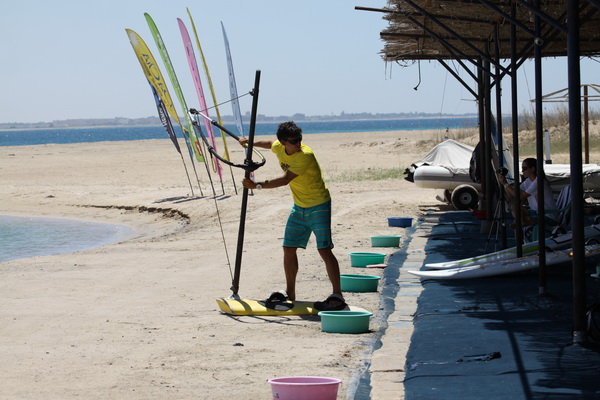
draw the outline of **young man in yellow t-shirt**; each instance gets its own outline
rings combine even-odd
[[[332,294],[324,302],[315,302],[315,308],[322,310],[339,310],[347,307],[341,292],[339,263],[332,251],[333,245],[331,236],[331,198],[315,155],[310,147],[302,143],[302,130],[292,121],[279,124],[276,141],[265,140],[255,141],[253,146],[273,150],[284,173],[279,177],[261,182],[255,182],[246,178],[242,182],[244,187],[250,189],[269,189],[289,185],[292,192],[294,203],[286,225],[283,244],[284,260],[284,269],[286,277],[286,290],[272,293],[266,302],[276,302],[296,299],[296,278],[299,268],[297,254],[297,248],[306,248],[311,233],[315,234],[318,251],[325,264],[328,275],[332,285]],[[247,143],[247,138],[240,138],[239,143],[245,147]]]

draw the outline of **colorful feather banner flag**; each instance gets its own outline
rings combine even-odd
[[[242,116],[239,104],[237,86],[234,71],[232,58],[228,38],[222,21],[221,23],[222,31],[224,41],[228,70],[230,94],[230,100],[232,108],[232,112],[238,132],[240,137],[245,137]],[[251,172],[251,178],[254,179],[254,172]]]
[[[151,87],[158,108],[161,121],[164,119],[168,122],[168,126],[163,123],[168,134],[180,155],[188,180],[192,194],[194,195],[193,189],[187,168],[184,160],[174,131],[171,122],[167,116],[169,115],[178,122],[179,120],[167,87],[156,61],[144,41],[137,33],[129,29],[125,29],[143,71]]]
[[[208,115],[206,100],[203,91],[197,64],[190,36],[184,22],[179,18],[177,19],[184,44],[189,66],[196,89],[197,94],[202,112]],[[216,150],[217,148],[211,123],[206,120],[205,119],[204,124],[212,146]],[[214,165],[221,181],[221,184],[223,181],[221,165],[217,159],[213,156]]]
[[[146,77],[158,94],[163,102],[168,113],[172,119],[181,124],[175,108],[166,83],[156,61],[145,42],[143,40],[137,33],[129,29],[125,29],[128,35],[132,46],[137,56]]]
[[[186,120],[187,128],[183,129],[185,138],[189,148],[192,148],[197,160],[200,162],[205,162],[205,160],[201,146],[193,128],[191,118],[189,117],[187,105],[180,85],[167,50],[161,35],[155,23],[149,14],[145,13],[144,15],[154,39],[176,94]]]
[[[150,86],[154,96],[160,120],[168,135],[174,145],[179,153],[181,154],[180,147],[177,138],[167,111],[165,106],[155,89],[151,84]]]
[[[189,8],[186,8],[196,41],[196,45],[198,49],[209,88],[213,102],[214,107],[217,118],[217,122],[222,126],[223,124],[218,105],[215,92],[207,62],[202,49],[194,21]],[[223,142],[224,149],[223,154],[223,158],[228,161],[231,161],[228,148],[226,137],[227,136],[225,132],[221,130],[221,135]],[[232,179],[236,193],[237,195],[237,188],[235,188],[235,179],[233,173],[233,168],[229,166]],[[202,112],[207,115],[208,110]]]
[[[228,70],[229,79],[230,95],[231,99],[232,111],[235,121],[236,126],[241,137],[245,137],[241,111],[238,99],[238,94],[232,59],[231,55],[229,42],[223,23],[221,22],[223,36],[225,47]]]

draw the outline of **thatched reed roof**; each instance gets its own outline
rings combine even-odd
[[[533,57],[534,27],[534,15],[529,4],[535,4],[533,0],[389,0],[383,17],[389,21],[389,27],[381,32],[381,37],[385,42],[383,54],[384,61],[392,61],[428,59],[473,59],[487,53],[495,58],[495,37],[498,37],[500,58],[505,59],[510,57],[511,7],[515,5],[515,19],[518,23],[517,34],[517,54],[521,57]],[[542,51],[543,56],[565,56],[567,52],[566,13],[566,0],[541,0],[540,10],[550,18],[542,20],[541,29]],[[580,51],[582,56],[600,56],[600,11],[596,4],[598,0],[580,0]],[[552,18],[556,23],[548,22]]]

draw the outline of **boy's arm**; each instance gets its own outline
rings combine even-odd
[[[254,146],[266,149],[271,149],[272,147],[273,141],[269,140],[260,140],[254,142]]]
[[[268,140],[261,140],[257,141],[254,141],[253,145],[254,147],[258,147],[266,149],[271,149],[273,142],[274,141]],[[247,147],[248,142],[248,138],[242,137],[238,140],[238,141],[242,147]]]
[[[261,182],[255,182],[250,179],[244,178],[242,182],[243,186],[249,189],[256,189],[259,184],[261,189],[275,188],[287,185],[295,178],[298,176],[298,175],[288,170],[285,174],[279,177]]]

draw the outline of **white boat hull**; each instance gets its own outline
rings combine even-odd
[[[480,184],[473,183],[469,175],[462,173],[454,173],[444,167],[438,166],[434,166],[422,165],[415,169],[414,176],[413,178],[415,185],[421,188],[442,189],[453,190],[457,187],[466,184],[470,185],[479,191],[481,190]]]

